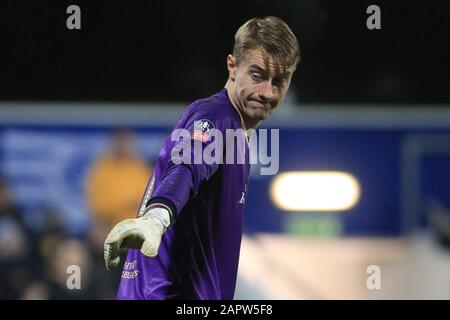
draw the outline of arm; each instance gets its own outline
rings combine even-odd
[[[145,212],[142,217],[125,220],[115,226],[105,241],[105,261],[108,269],[115,267],[119,262],[119,248],[132,248],[141,249],[142,254],[151,257],[156,256],[163,234],[175,221],[177,215],[182,209],[188,200],[196,195],[201,184],[209,179],[217,170],[220,164],[207,162],[193,163],[197,153],[202,152],[207,145],[215,140],[201,140],[202,149],[197,149],[194,145],[200,143],[195,135],[201,125],[205,124],[211,127],[207,134],[212,134],[213,130],[220,130],[221,137],[224,130],[223,119],[218,119],[201,112],[194,112],[180,128],[188,131],[187,139],[172,141],[166,151],[171,152],[176,148],[191,146],[183,150],[189,150],[189,154],[183,154],[183,159],[186,155],[192,160],[188,163],[175,163],[171,156],[164,170],[158,178],[158,186],[153,190],[151,199],[147,202]]]

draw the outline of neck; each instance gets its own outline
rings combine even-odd
[[[244,130],[252,129],[256,129],[259,125],[261,121],[255,120],[248,118],[244,111],[243,113],[243,108],[239,103],[234,93],[234,83],[232,80],[228,79],[225,85],[225,87],[227,90],[229,98],[232,104],[240,115],[241,118],[245,127]]]

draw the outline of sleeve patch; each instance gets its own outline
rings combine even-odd
[[[202,120],[195,121],[194,124],[194,129],[192,134],[192,138],[204,142],[206,142],[209,138],[212,132],[215,128],[215,127],[211,121],[207,119],[200,119]]]

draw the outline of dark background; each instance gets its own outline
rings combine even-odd
[[[244,1],[77,1],[1,1],[1,47],[0,100],[50,101],[55,100],[100,101],[188,101],[212,94],[222,88],[226,80],[225,57],[231,52],[234,34],[238,27],[248,19],[255,16],[275,15],[281,17],[289,24],[300,40],[302,53],[302,60],[291,87],[299,102],[434,104],[450,103],[450,78],[447,60],[450,55],[449,34],[450,1],[334,1],[330,0]],[[66,25],[66,8],[71,4],[80,5],[82,30],[67,30]],[[366,25],[366,9],[371,3],[381,7],[381,30],[367,30]]]

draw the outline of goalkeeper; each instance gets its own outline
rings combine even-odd
[[[234,155],[243,154],[243,161],[231,164],[222,162],[190,161],[180,163],[173,160],[174,151],[187,144],[194,146],[196,141],[205,149],[212,143],[218,143],[213,137],[216,130],[225,138],[229,129],[245,133],[250,129],[254,129],[281,104],[288,90],[292,76],[300,59],[300,51],[297,39],[285,22],[275,17],[253,18],[240,27],[235,36],[233,53],[227,56],[228,79],[224,89],[210,97],[193,102],[184,112],[174,129],[186,129],[191,139],[174,139],[170,136],[164,143],[142,201],[140,211],[136,219],[125,220],[116,225],[105,240],[105,261],[107,269],[114,268],[119,262],[119,248],[129,248],[117,296],[118,299],[233,299],[235,289],[242,233],[243,209],[250,168],[248,138],[246,134],[231,146]],[[231,151],[228,141],[222,144],[221,155]],[[198,149],[191,147],[191,154],[181,156],[193,159],[197,156]]]

